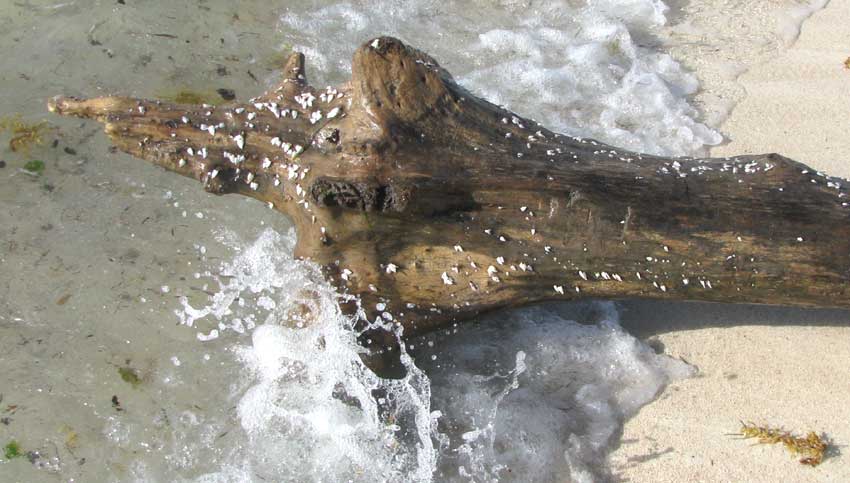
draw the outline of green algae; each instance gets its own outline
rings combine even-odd
[[[118,372],[122,380],[130,384],[135,388],[139,386],[142,382],[142,380],[138,374],[136,370],[128,366],[118,367]]]

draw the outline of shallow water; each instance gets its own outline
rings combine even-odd
[[[308,53],[308,74],[317,86],[345,80],[354,46],[377,34],[393,34],[432,54],[468,89],[561,131],[590,136],[630,149],[667,154],[695,154],[722,140],[688,103],[698,87],[695,77],[655,45],[675,49],[664,26],[669,9],[658,0],[527,2],[504,0],[461,2],[415,1],[253,3],[216,1],[120,3],[92,1],[23,1],[0,4],[0,117],[20,113],[26,122],[50,121],[44,144],[22,153],[7,149],[8,132],[0,137],[0,267],[0,443],[20,442],[22,458],[0,457],[0,481],[592,481],[611,477],[605,455],[617,443],[623,421],[654,398],[671,379],[689,376],[694,369],[651,350],[619,327],[619,308],[610,303],[563,304],[498,313],[476,323],[411,342],[405,360],[409,375],[403,380],[381,380],[361,364],[348,320],[336,310],[336,296],[311,264],[291,259],[294,236],[289,221],[251,200],[206,195],[198,186],[110,149],[97,124],[47,116],[44,99],[55,94],[94,96],[109,93],[168,98],[186,89],[215,99],[219,88],[233,89],[240,100],[256,95],[275,79],[281,59],[293,48]],[[26,161],[44,160],[43,175],[24,172]],[[317,316],[310,324],[298,324],[304,304]]]

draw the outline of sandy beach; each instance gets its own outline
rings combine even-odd
[[[769,482],[850,481],[850,455],[846,450],[850,435],[850,326],[847,312],[794,310],[763,307],[722,307],[699,304],[665,304],[633,303],[626,306],[624,322],[635,333],[669,355],[683,359],[699,368],[699,376],[670,385],[656,401],[645,407],[625,425],[620,447],[611,456],[613,470],[623,481],[640,482],[704,481]],[[850,71],[843,64],[850,54],[850,0],[834,0],[803,23],[799,38],[789,47],[759,60],[740,75],[717,82],[717,65],[691,65],[701,75],[705,91],[697,96],[715,109],[706,109],[707,116],[722,111],[720,99],[742,95],[742,99],[718,128],[729,141],[711,151],[713,156],[753,153],[778,152],[834,176],[850,177]],[[759,445],[726,434],[737,432],[740,420],[779,426],[798,432],[816,431],[826,434],[833,444],[827,459],[815,469],[800,464],[779,445]],[[656,320],[649,328],[646,320]]]
[[[775,151],[834,175],[850,176],[850,68],[850,0],[784,0],[636,0],[568,1],[315,0],[310,2],[24,0],[0,3],[0,124],[27,126],[44,138],[13,151],[13,128],[0,131],[0,476],[0,483],[79,481],[471,481],[533,481],[585,481],[706,482],[850,481],[850,312],[741,305],[644,301],[544,305],[490,314],[485,322],[415,342],[417,376],[400,383],[364,371],[350,323],[337,312],[336,293],[311,266],[292,258],[295,235],[290,220],[254,200],[212,196],[196,184],[115,150],[99,124],[48,114],[45,99],[58,94],[85,97],[114,94],[203,102],[246,101],[279,81],[283,61],[293,49],[307,54],[307,78],[317,86],[346,82],[353,48],[378,34],[392,34],[430,53],[472,92],[554,127],[638,151],[705,156],[713,142],[712,156]],[[741,420],[826,434],[833,446],[822,466],[807,468],[778,446],[757,445],[731,436]],[[307,335],[288,333],[282,325],[309,303],[321,306]],[[653,350],[697,367],[698,375],[663,386],[669,378],[692,373],[687,366],[653,354]],[[658,399],[621,424],[658,391]],[[374,395],[394,394],[389,408]]]

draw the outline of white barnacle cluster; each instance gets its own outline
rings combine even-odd
[[[310,115],[309,121],[311,124],[315,124],[323,118],[323,113],[319,110],[315,110],[317,111],[313,111]]]
[[[328,103],[332,102],[333,100],[340,99],[345,95],[336,89],[330,86],[327,86],[324,92],[319,94],[319,99],[321,102]]]
[[[224,151],[222,154],[224,158],[228,159],[233,165],[238,165],[246,160],[245,156],[240,154],[234,154],[227,151]]]
[[[293,158],[301,154],[304,150],[303,146],[283,141],[280,137],[276,136],[271,138],[270,142],[273,146],[281,148],[288,157]]]
[[[208,125],[204,123],[199,124],[198,128],[202,131],[206,132],[211,136],[215,136],[217,129],[224,129],[225,125],[222,121],[217,124],[212,124]]]
[[[254,102],[253,104],[257,111],[267,110],[277,119],[283,118],[290,116],[294,119],[296,116],[297,111],[286,108],[281,108],[278,103],[269,101],[267,102]],[[250,112],[246,115],[247,121],[253,121],[256,117],[256,112]]]
[[[294,97],[295,102],[305,111],[312,107],[314,102],[316,98],[311,92],[307,91],[295,96]]]

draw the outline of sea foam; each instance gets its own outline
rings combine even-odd
[[[668,55],[641,46],[641,39],[651,39],[654,31],[664,25],[667,8],[660,0],[596,0],[585,3],[548,0],[535,2],[499,1],[376,0],[368,2],[305,2],[289,7],[279,22],[287,45],[308,55],[308,75],[316,84],[344,82],[350,75],[350,59],[354,48],[374,36],[392,35],[431,54],[467,88],[475,93],[563,133],[595,138],[626,149],[669,155],[691,154],[722,141],[720,135],[697,120],[698,114],[685,99],[699,88],[697,80]]]
[[[235,406],[235,426],[217,429],[230,433],[230,450],[206,465],[210,469],[198,481],[446,481],[557,481],[569,478],[586,482],[607,474],[605,458],[625,419],[653,398],[670,380],[692,374],[692,367],[657,354],[620,328],[614,303],[562,304],[505,312],[473,325],[408,341],[404,346],[416,357],[416,364],[405,349],[401,357],[407,373],[403,379],[382,379],[363,365],[350,318],[339,312],[339,295],[321,278],[319,267],[290,257],[294,233],[282,235],[268,228],[255,241],[234,244],[241,248],[218,269],[219,289],[206,306],[196,310],[188,304],[183,312],[208,313],[191,329],[222,328],[222,339],[236,352],[240,380],[228,397]],[[228,327],[232,318],[247,319],[251,314],[258,324],[249,337]]]

